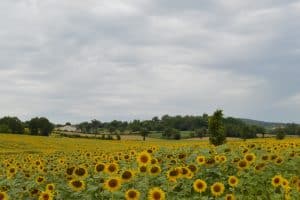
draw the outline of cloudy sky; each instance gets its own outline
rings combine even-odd
[[[156,115],[160,116],[167,113],[171,115],[212,113],[216,108],[223,108],[225,115],[271,121],[300,122],[300,1],[264,0],[213,0],[209,1],[199,0],[64,0],[1,0],[0,5],[0,116],[9,115],[17,116],[24,120],[37,116],[45,116],[54,122],[78,122],[95,118],[104,121],[115,119],[130,120],[135,118],[146,119]]]

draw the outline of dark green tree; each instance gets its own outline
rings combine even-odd
[[[276,133],[276,139],[281,140],[285,138],[286,134],[285,133],[285,129],[283,128],[277,128],[275,129]]]
[[[28,127],[32,135],[39,135],[46,136],[50,135],[50,134],[54,128],[54,126],[47,118],[43,117],[40,118],[36,117],[34,118],[32,118],[28,123]]]
[[[226,137],[224,131],[223,119],[223,115],[222,110],[216,110],[213,115],[209,118],[208,129],[208,131],[210,135],[209,140],[211,144],[215,145],[215,146],[224,144],[226,141]]]
[[[10,132],[8,133],[14,133],[18,134],[16,133],[23,134],[24,132],[24,126],[22,122],[19,118],[15,117],[11,117],[7,116],[0,119],[0,125],[4,125],[2,126],[7,127],[9,128],[5,130],[8,131]]]

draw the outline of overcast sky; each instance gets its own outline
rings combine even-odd
[[[37,116],[47,116],[51,121],[63,123],[67,121],[78,122],[95,118],[104,121],[115,119],[123,120],[140,119],[149,119],[153,116],[185,114],[199,115],[205,112],[211,114],[216,108],[222,108],[226,116],[234,116],[269,121],[300,122],[300,1],[266,0],[185,0],[27,0],[1,0],[0,5],[0,117],[6,115],[17,116],[24,120]]]

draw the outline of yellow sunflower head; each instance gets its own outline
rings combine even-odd
[[[112,178],[108,179],[105,183],[105,188],[110,191],[113,192],[119,190],[121,186],[121,182],[120,178]]]
[[[249,163],[251,163],[255,161],[256,157],[254,153],[247,153],[244,155],[244,159]]]
[[[119,167],[117,163],[109,163],[106,165],[106,169],[105,169],[107,173],[114,174],[112,173],[117,173],[119,169]]]
[[[228,184],[232,187],[236,187],[237,186],[239,181],[237,177],[235,176],[229,176],[228,180]]]
[[[79,178],[84,178],[88,176],[88,173],[86,168],[82,166],[77,168],[74,170],[74,175],[75,175]]]
[[[246,160],[240,160],[238,163],[238,168],[239,170],[243,170],[248,168],[249,164]]]
[[[1,192],[0,190],[0,199],[3,200],[8,200],[9,198],[6,192]]]
[[[151,155],[146,151],[142,151],[144,152],[139,153],[137,157],[137,161],[139,165],[145,165],[150,163],[152,158],[151,159]]]
[[[54,192],[55,188],[55,186],[52,182],[51,184],[47,184],[46,187],[46,191],[53,192]]]
[[[45,192],[41,192],[39,196],[38,200],[53,200],[53,194],[52,193],[48,191],[43,191]]]
[[[205,164],[206,160],[205,161],[205,157],[200,155],[201,156],[197,156],[196,158],[196,162],[200,165],[201,165]]]
[[[225,200],[235,200],[235,196],[232,194],[228,194],[225,196]]]
[[[150,174],[155,176],[159,174],[160,174],[161,170],[160,166],[158,165],[153,165],[149,167],[149,172]]]
[[[125,199],[128,200],[139,200],[140,198],[140,192],[138,190],[132,189],[130,189],[126,191],[125,195]]]
[[[194,190],[197,192],[201,193],[206,191],[207,187],[207,186],[206,182],[200,179],[198,179],[194,181],[193,186]]]
[[[97,163],[95,166],[95,172],[98,173],[103,172],[105,169],[105,164],[103,163]]]
[[[165,192],[161,189],[157,187],[150,189],[148,195],[148,200],[164,200],[166,199]]]
[[[130,181],[133,177],[134,176],[134,172],[130,170],[125,170],[121,175],[121,177],[122,181],[126,182]]]
[[[225,188],[223,184],[224,183],[217,182],[213,184],[210,189],[211,189],[211,191],[212,195],[216,197],[221,196],[224,192]]]
[[[277,175],[272,178],[272,182],[271,182],[274,187],[277,187],[281,185],[282,181],[282,179],[283,179],[281,175]]]
[[[74,191],[81,191],[85,189],[85,182],[82,180],[78,180],[74,179],[76,180],[71,180],[69,183],[70,188]]]

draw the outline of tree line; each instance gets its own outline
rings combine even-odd
[[[112,134],[119,134],[126,133],[139,134],[145,138],[148,134],[153,132],[160,133],[163,138],[174,139],[181,139],[181,132],[186,131],[190,131],[190,137],[199,137],[208,136],[212,130],[209,130],[209,123],[213,116],[218,113],[217,111],[211,116],[205,113],[200,116],[193,116],[189,115],[183,116],[179,115],[175,116],[165,115],[161,117],[156,116],[149,120],[143,120],[121,121],[115,120],[108,122],[102,122],[96,119],[80,123],[75,125],[81,133],[96,134],[104,132],[108,132]],[[276,134],[280,132],[290,135],[300,135],[300,125],[296,124],[288,124],[285,126],[277,128],[273,130],[267,130],[261,126],[247,124],[239,119],[231,117],[224,117],[223,113],[219,114],[218,121],[222,122],[222,131],[225,137],[237,137],[246,139],[249,138],[255,138],[258,133],[264,135],[266,133]],[[6,116],[0,119],[0,133],[11,133],[26,134],[47,136],[52,132],[54,128],[64,126],[52,123],[45,117],[37,117],[33,118],[28,121],[22,122],[19,118]],[[65,125],[72,125],[68,121]]]
[[[54,124],[50,122],[47,118],[43,117],[35,117],[28,121],[23,122],[19,119],[20,118],[7,116],[0,119],[0,133],[6,133],[23,134],[38,135],[43,136],[47,136],[51,133],[55,126]]]
[[[180,139],[180,131],[191,131],[191,137],[202,137],[208,134],[210,116],[205,113],[200,116],[188,116],[190,115],[183,116],[179,115],[175,116],[164,115],[160,118],[156,116],[149,120],[144,120],[122,121],[114,120],[110,122],[102,122],[95,119],[89,122],[83,122],[77,125],[78,129],[85,133],[91,133],[96,134],[101,131],[106,130],[112,133],[122,133],[126,132],[133,133],[140,133],[144,138],[148,134],[152,132],[161,132],[163,138]],[[224,118],[222,114],[221,120],[224,125],[224,133],[226,137],[253,138],[259,133],[264,135],[267,132],[264,127],[260,126],[252,125],[248,125],[244,122],[236,118],[230,117]]]

